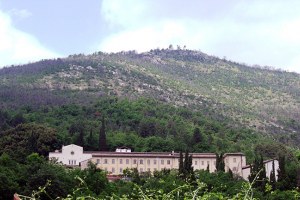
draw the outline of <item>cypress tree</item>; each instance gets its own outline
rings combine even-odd
[[[287,184],[288,186],[288,178],[286,173],[285,164],[285,156],[280,156],[278,161],[279,161],[278,177],[277,182],[278,189],[282,190],[286,190],[288,188]]]
[[[183,159],[183,155],[182,151],[180,151],[179,162],[179,175],[182,176],[184,172],[184,166]]]
[[[222,152],[219,156],[216,152],[216,169],[217,171],[221,171],[225,172],[225,165],[223,157],[223,153]]]
[[[193,139],[193,144],[196,144],[202,142],[203,138],[199,128],[197,126],[194,130]]]
[[[183,179],[187,181],[187,180],[192,182],[195,181],[194,170],[193,172],[192,161],[192,155],[189,155],[188,151],[186,151],[184,160],[183,161],[183,156],[182,152],[180,152],[179,165],[179,174]]]
[[[84,145],[84,131],[82,127],[79,131],[78,136],[77,136],[75,144],[83,147]]]
[[[272,170],[270,174],[270,185],[272,186],[272,190],[275,190],[276,188],[276,181],[275,172],[275,168],[274,159],[272,162]]]
[[[183,171],[184,173],[185,178],[187,174],[188,174],[189,170],[189,155],[187,150],[185,153],[184,164],[184,169]]]
[[[258,182],[258,186],[260,190],[260,191],[265,192],[265,187],[267,182],[266,171],[265,166],[264,164],[262,155],[261,154],[259,165],[259,171]]]
[[[87,139],[87,150],[91,151],[93,150],[97,150],[97,144],[94,144],[97,142],[94,140],[93,131],[91,127],[89,135]]]
[[[265,167],[263,162],[263,158],[261,155],[260,159],[257,157],[256,156],[253,165],[251,165],[250,170],[250,174],[248,178],[249,180],[249,182],[253,182],[253,186],[256,188],[257,188],[263,192],[265,191],[265,187],[267,179],[266,176],[266,172]]]
[[[107,151],[108,149],[106,141],[105,122],[104,116],[102,116],[101,126],[99,134],[99,151]]]
[[[228,173],[231,178],[235,177],[234,176],[232,171],[229,167]]]
[[[210,165],[208,163],[206,170],[208,172],[210,172]]]

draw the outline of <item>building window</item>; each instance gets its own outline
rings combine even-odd
[[[69,165],[76,165],[76,160],[69,160]]]
[[[211,164],[209,163],[211,162],[207,161],[207,165]]]
[[[137,162],[135,158],[133,161],[133,164],[137,164]]]
[[[129,159],[126,159],[126,164],[129,164]]]
[[[164,160],[161,160],[161,164],[164,165]]]
[[[154,171],[157,171],[157,168],[154,168]]]
[[[154,165],[158,164],[157,163],[157,160],[154,160]]]
[[[140,163],[141,164],[143,164],[143,160],[141,158]]]
[[[123,169],[121,167],[119,170],[120,173],[123,173]]]
[[[120,164],[124,163],[122,161],[122,159],[119,160]]]
[[[197,165],[197,161],[195,161],[195,165]]]
[[[112,159],[112,164],[115,164],[115,159]]]
[[[147,160],[147,164],[150,165],[150,160]]]
[[[233,158],[233,162],[236,163],[236,158]]]
[[[143,172],[143,168],[140,168],[140,172]]]
[[[115,168],[112,168],[112,173],[115,173]]]
[[[150,172],[150,168],[148,168],[147,171]]]
[[[71,155],[74,155],[74,151],[71,151]]]
[[[104,159],[104,164],[108,164],[108,160],[106,159]]]
[[[104,170],[107,171],[107,167],[105,167]]]
[[[214,161],[214,166],[216,166],[216,161]]]
[[[201,165],[204,165],[204,161],[201,161]]]
[[[100,162],[100,159],[97,159],[97,164],[101,163]]]
[[[167,160],[167,164],[170,165],[170,160]]]

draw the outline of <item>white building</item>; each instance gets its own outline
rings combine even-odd
[[[266,175],[270,180],[270,176],[272,169],[273,161],[274,161],[275,177],[277,181],[278,170],[279,168],[279,164],[278,160],[272,159],[270,160],[268,160],[264,161],[264,165],[266,170]],[[250,176],[251,170],[250,172],[251,166],[249,165],[242,167],[243,175],[242,177],[246,180],[248,180],[249,174]]]
[[[109,174],[116,175],[122,175],[124,169],[137,168],[139,172],[150,172],[159,171],[165,169],[179,169],[179,160],[180,154],[175,152],[131,152],[131,149],[124,147],[118,148],[115,152],[93,151],[84,152],[82,147],[72,144],[71,145],[63,146],[61,151],[51,152],[49,155],[49,159],[56,159],[60,162],[68,166],[79,166],[83,169],[87,168],[89,162],[95,163],[97,167],[108,172]],[[225,171],[228,172],[230,168],[234,174],[242,177],[247,180],[250,173],[250,165],[246,165],[246,156],[242,153],[226,153],[223,157],[225,165]],[[193,161],[192,165],[195,170],[208,169],[211,173],[216,171],[216,153],[189,153],[192,155]],[[268,178],[272,170],[272,160],[264,161],[266,169],[266,174]],[[275,174],[277,179],[278,160],[274,160],[275,168]]]
[[[79,166],[80,162],[87,160],[92,158],[92,154],[83,152],[83,147],[77,145],[71,144],[72,145],[63,146],[61,151],[50,152],[49,155],[49,160],[54,159],[63,164],[69,166]]]

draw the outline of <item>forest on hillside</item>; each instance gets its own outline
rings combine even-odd
[[[34,107],[26,106],[16,110],[8,109],[0,111],[0,194],[5,194],[2,199],[10,198],[12,194],[16,192],[31,198],[53,199],[57,197],[73,199],[82,196],[103,199],[190,199],[194,197],[208,199],[249,199],[253,197],[262,199],[295,198],[300,196],[297,190],[299,183],[299,152],[289,148],[249,129],[238,129],[224,121],[217,121],[201,113],[188,108],[178,107],[152,99],[142,98],[135,100],[113,97],[103,97],[91,105],[70,104],[58,106],[51,106]],[[105,133],[108,150],[114,151],[116,147],[125,146],[131,147],[134,151],[157,152],[177,151],[186,152],[211,152],[221,154],[225,152],[242,152],[246,154],[248,163],[258,166],[253,171],[254,177],[260,171],[258,159],[261,155],[264,159],[284,157],[281,168],[283,174],[277,183],[260,176],[252,181],[258,180],[258,184],[251,185],[240,178],[224,172],[221,168],[215,173],[210,173],[206,171],[194,171],[191,167],[186,170],[177,170],[157,172],[153,174],[140,174],[134,169],[124,170],[124,177],[130,177],[130,181],[121,180],[110,184],[106,178],[106,172],[96,168],[92,164],[87,170],[67,169],[59,163],[47,161],[48,152],[61,148],[62,145],[73,143],[83,146],[85,150],[99,150],[100,131],[105,124]],[[264,184],[259,184],[262,179]]]
[[[89,55],[80,54],[58,59],[47,60],[16,66],[7,67],[0,70],[0,106],[5,109],[18,109],[24,106],[28,106],[32,108],[38,108],[46,105],[53,106],[59,106],[71,104],[84,105],[94,104],[100,98],[106,96],[112,96],[134,100],[141,98],[151,98],[180,107],[186,107],[204,114],[218,121],[228,121],[231,126],[241,127],[261,133],[289,146],[297,147],[300,140],[299,132],[300,128],[299,103],[300,89],[299,74],[259,67],[250,67],[246,65],[208,55],[200,51],[196,51],[180,49],[156,49],[143,53],[137,53],[133,51],[114,53],[109,54],[101,52],[97,52]]]

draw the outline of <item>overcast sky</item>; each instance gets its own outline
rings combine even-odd
[[[185,46],[189,49],[200,50],[205,53],[252,65],[256,64],[272,66],[286,70],[300,72],[300,0],[243,0],[138,0],[90,0],[86,1],[80,0],[0,0],[0,67],[15,64],[26,63],[45,58],[63,57],[77,53],[92,53],[97,51],[112,52],[127,50],[148,51],[155,48],[167,48],[169,44]]]

